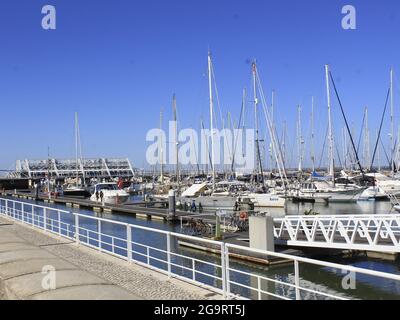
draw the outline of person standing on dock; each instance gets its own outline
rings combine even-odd
[[[191,212],[196,212],[197,210],[196,204],[194,199],[193,201],[192,199]]]
[[[96,198],[97,203],[99,200],[99,191],[97,190],[95,194]]]
[[[104,205],[103,198],[104,198],[104,194],[102,190],[100,192],[100,197],[102,205]]]

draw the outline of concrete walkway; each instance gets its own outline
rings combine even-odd
[[[120,300],[135,299],[140,298],[121,288],[86,271],[80,269],[76,266],[35,245],[31,244],[6,229],[12,229],[6,225],[0,225],[0,277],[2,284],[4,298],[15,299],[101,299],[116,299]],[[54,271],[54,282],[47,277],[53,269]]]
[[[68,299],[81,300],[110,299],[116,300],[149,299],[171,299],[175,300],[194,299],[218,299],[221,297],[209,291],[163,275],[145,268],[135,265],[114,257],[83,246],[79,246],[67,239],[64,239],[1,217],[0,222],[0,299]],[[55,289],[48,289],[46,284],[47,274],[42,271],[49,266],[55,270]]]

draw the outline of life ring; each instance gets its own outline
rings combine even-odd
[[[245,212],[241,212],[239,216],[240,220],[243,220],[241,221],[246,220],[247,220],[248,216],[249,215]]]

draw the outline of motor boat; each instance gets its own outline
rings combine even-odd
[[[99,183],[94,186],[92,194],[90,198],[91,201],[100,202],[101,202],[100,195],[98,200],[95,193],[97,192],[100,194],[101,191],[103,194],[103,202],[107,204],[122,204],[126,202],[129,198],[130,195],[124,190],[118,188],[118,184],[116,183]]]
[[[88,190],[87,188],[77,185],[72,184],[68,184],[63,190],[62,192],[64,197],[78,197],[87,198],[91,196],[91,194]]]

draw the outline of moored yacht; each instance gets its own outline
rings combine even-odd
[[[63,187],[63,196],[68,197],[80,197],[87,198],[91,196],[91,193],[84,187],[77,185],[72,184],[68,184],[64,189]]]
[[[107,204],[120,204],[124,203],[129,199],[129,195],[125,190],[119,189],[117,183],[99,183],[94,186],[92,195],[90,198],[91,201],[101,202],[100,193],[102,192],[103,194],[103,202]],[[98,193],[99,194],[99,198],[97,198],[96,193]]]
[[[299,188],[295,190],[295,194],[299,197],[303,197],[314,201],[319,200],[324,200],[328,202],[357,202],[362,194],[366,188],[351,184],[346,185],[344,184],[338,186],[334,185],[329,181],[321,180],[323,181],[311,181],[304,183],[300,184]]]
[[[396,196],[400,196],[400,180],[395,179],[388,177],[385,175],[381,173],[369,173],[365,175],[371,177],[375,179],[376,186],[378,186],[383,192],[388,193],[389,193]]]

